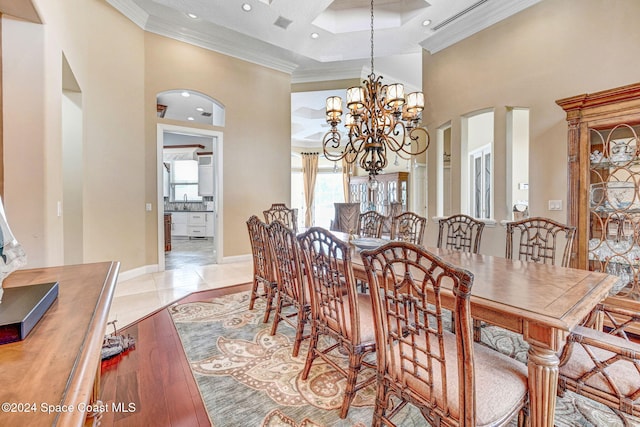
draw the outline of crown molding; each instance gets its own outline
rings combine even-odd
[[[117,10],[139,27],[145,29],[146,24],[149,18],[149,14],[142,9],[133,2],[128,0],[107,0],[107,4],[108,3]]]
[[[542,0],[494,0],[491,7],[482,7],[475,9],[468,14],[439,30],[419,44],[432,54],[436,53],[472,35],[541,1]]]
[[[155,18],[147,22],[145,30],[160,35],[164,36],[210,50],[245,61],[290,74],[297,68],[297,64],[286,60],[280,59],[266,52],[267,49],[260,49],[261,45],[256,47],[256,41],[252,39],[251,44],[246,43],[243,45],[238,40],[243,36],[237,33],[231,34],[216,33],[215,37],[191,29],[181,28],[181,31],[176,31],[175,24]]]

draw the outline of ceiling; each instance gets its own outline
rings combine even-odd
[[[370,0],[106,0],[114,7],[143,29],[272,68],[291,73],[293,82],[328,80],[360,76],[364,67],[369,74],[370,52]],[[419,53],[422,48],[434,53],[534,4],[541,0],[375,0],[374,22],[375,28],[374,53],[377,58]],[[245,3],[251,6],[251,11],[245,12],[241,7]],[[318,38],[312,38],[311,33],[318,33]],[[194,14],[196,18],[189,18],[188,13]],[[429,25],[422,25],[427,20],[431,21]]]
[[[370,0],[106,0],[114,7],[146,31],[169,37],[291,74],[293,83],[315,82],[329,80],[364,78],[371,72],[371,23]],[[422,84],[421,53],[424,48],[433,54],[536,3],[541,0],[374,0],[374,72],[385,77],[384,82],[403,82],[408,91],[420,90]],[[292,93],[292,145],[305,149],[319,147],[328,126],[325,122],[324,106],[327,95],[341,95],[344,101],[344,90]],[[182,110],[196,108],[174,93],[174,99],[182,103]],[[248,13],[243,10],[244,3],[252,8]],[[199,115],[195,121],[204,120]]]

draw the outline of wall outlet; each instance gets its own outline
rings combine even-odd
[[[152,211],[152,204],[150,203],[146,203],[145,207],[146,211]]]
[[[548,203],[548,210],[553,211],[558,211],[562,210],[562,200],[549,200]]]

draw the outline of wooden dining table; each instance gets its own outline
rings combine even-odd
[[[474,277],[470,301],[472,318],[519,333],[529,345],[528,356],[528,383],[530,398],[530,421],[532,426],[553,426],[556,400],[559,360],[558,354],[562,350],[567,336],[609,292],[618,281],[618,277],[602,273],[478,254],[428,247],[429,251],[436,254],[448,262],[472,272]],[[358,250],[354,247],[351,258],[356,279],[367,281],[367,276]],[[454,296],[443,296],[443,305],[448,308],[454,307]],[[335,232],[336,236],[345,241],[349,240],[348,234]]]

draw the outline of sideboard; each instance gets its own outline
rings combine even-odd
[[[99,405],[100,354],[108,316],[120,266],[118,262],[96,263],[14,271],[2,284],[6,288],[58,281],[59,287],[58,297],[26,338],[21,341],[0,345],[0,426],[75,426],[98,423],[99,418],[93,409]]]

